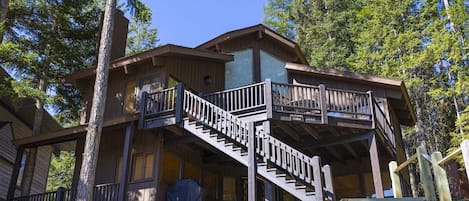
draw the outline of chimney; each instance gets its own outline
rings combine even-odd
[[[111,61],[118,58],[126,56],[125,55],[126,46],[128,31],[128,27],[129,21],[124,15],[123,11],[116,9],[114,23],[113,35],[112,36],[111,55],[110,59]],[[96,51],[95,64],[97,63],[97,57],[99,49],[100,40],[102,27],[103,13],[101,16],[100,32],[98,34],[98,38],[96,47],[97,47]]]

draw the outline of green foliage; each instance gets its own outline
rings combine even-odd
[[[57,190],[58,187],[63,187],[69,190],[72,186],[73,175],[74,171],[75,159],[74,153],[69,151],[61,151],[59,156],[52,155],[52,158],[49,170],[47,182],[46,191],[52,191]]]
[[[92,64],[95,51],[100,12],[97,5],[92,1],[83,0],[49,1],[10,0],[8,15],[2,30],[4,34],[3,42],[0,46],[0,61],[6,69],[10,69],[15,79],[11,84],[16,97],[33,97],[52,105],[59,115],[66,119],[77,119],[80,93],[70,85],[64,85],[61,79],[65,76],[76,71],[84,69]],[[39,90],[39,80],[45,81],[45,90]]]
[[[151,49],[156,47],[158,41],[157,36],[157,28],[149,28],[152,22],[146,22],[140,21],[135,17],[133,17],[130,25],[128,37],[127,41],[126,54],[131,55]]]
[[[456,108],[467,108],[469,101],[469,72],[468,46],[464,43],[468,40],[469,28],[469,6],[465,0],[449,0],[447,13],[443,1],[433,0],[422,1],[414,0],[394,1],[390,0],[380,1],[362,0],[354,1],[342,0],[338,1],[292,0],[269,0],[265,10],[266,15],[265,20],[266,24],[297,41],[304,51],[311,66],[322,67],[331,67],[382,76],[399,78],[405,80],[407,86],[417,114],[417,124],[416,129],[405,129],[408,142],[418,144],[425,141],[431,151],[446,151],[450,145],[450,133],[459,134],[459,126],[465,127],[465,116],[461,114],[461,119],[456,120]],[[458,138],[467,138],[468,136],[462,137],[458,134]]]

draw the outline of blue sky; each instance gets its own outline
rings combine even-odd
[[[158,36],[161,45],[170,43],[173,44],[194,47],[212,38],[229,31],[262,23],[263,19],[263,9],[267,0],[141,0],[152,9],[153,13],[152,18],[153,22],[152,26],[158,28]]]

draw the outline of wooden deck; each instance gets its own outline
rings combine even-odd
[[[346,128],[372,130],[377,129],[388,143],[394,144],[394,132],[390,122],[373,95],[372,91],[362,92],[327,88],[325,85],[315,86],[295,84],[275,83],[268,81],[242,87],[209,94],[199,94],[202,98],[235,115],[242,118],[250,118],[251,121],[276,120],[291,122],[301,122],[309,124],[323,125],[327,125]],[[177,105],[179,97],[177,88],[170,88],[151,94],[143,94],[141,105],[142,110],[141,115],[141,128],[151,128],[175,124],[178,116],[184,115],[180,109],[181,105]]]

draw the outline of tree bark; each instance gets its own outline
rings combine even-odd
[[[109,68],[112,35],[114,24],[114,15],[116,8],[116,0],[106,0],[106,3],[100,42],[97,66],[96,77],[94,88],[93,100],[90,115],[83,156],[82,167],[80,173],[80,180],[78,184],[77,201],[92,201],[93,196],[95,172],[98,156],[103,120],[103,115],[105,106]]]

